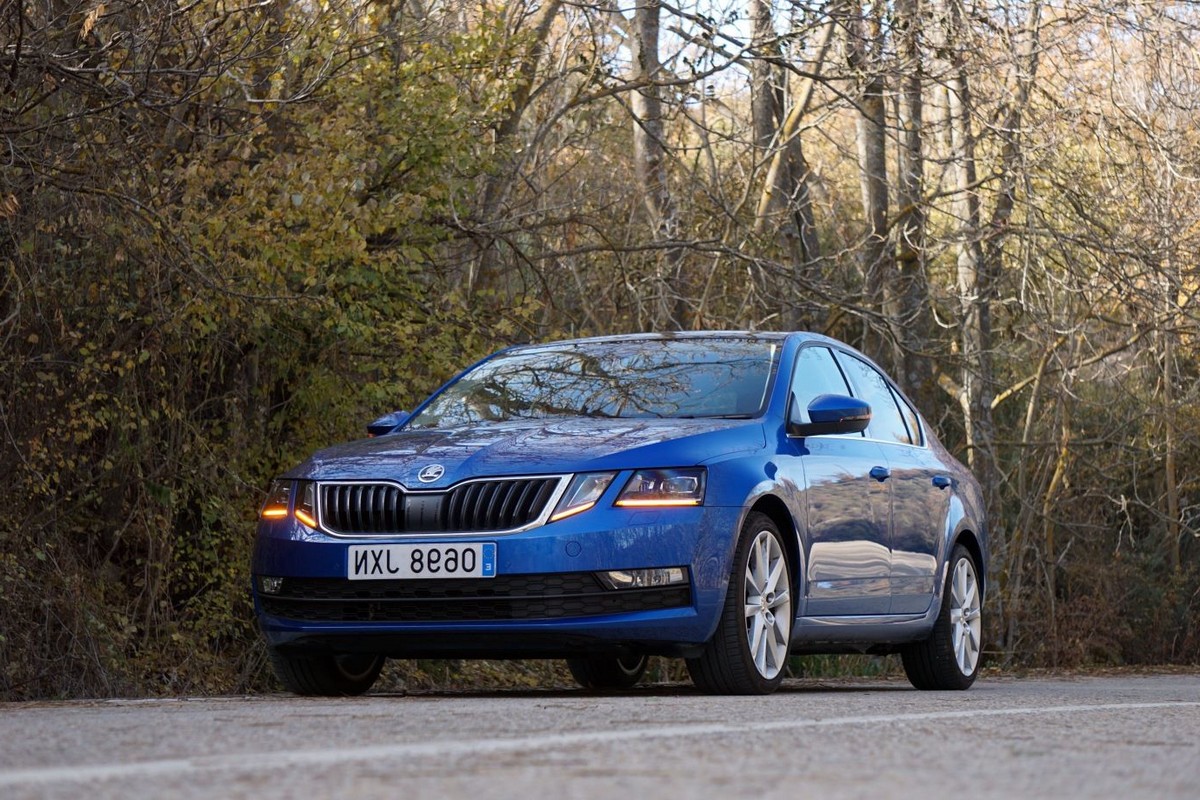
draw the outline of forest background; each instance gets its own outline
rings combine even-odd
[[[994,552],[986,647],[988,664],[1050,666],[1187,663],[1200,661],[1200,412],[1196,408],[1200,219],[1200,11],[1195,2],[1039,0],[511,0],[0,0],[0,640],[0,699],[256,690],[270,685],[248,598],[248,563],[256,512],[269,479],[321,445],[361,436],[366,420],[414,404],[464,364],[505,344],[597,333],[707,328],[816,330],[852,342],[887,367],[986,486]]]

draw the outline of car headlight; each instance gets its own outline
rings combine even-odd
[[[272,483],[260,513],[262,519],[277,520],[286,518],[291,510],[296,519],[313,529],[317,528],[315,505],[315,481],[306,481],[277,480]],[[293,489],[295,494],[295,504],[292,510]]]
[[[615,473],[606,472],[602,473],[587,473],[575,474],[549,520],[556,521],[585,511],[594,506],[615,477]]]
[[[314,530],[318,527],[316,518],[315,501],[316,485],[314,481],[297,481],[297,488],[294,515],[296,519]]]
[[[281,519],[286,517],[289,512],[292,487],[292,481],[277,481],[272,482],[265,501],[260,512],[260,518],[265,519]]]
[[[635,471],[621,492],[616,502],[616,506],[631,507],[696,506],[703,504],[707,471],[702,468],[677,468],[673,469],[644,469]]]

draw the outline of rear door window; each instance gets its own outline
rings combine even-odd
[[[905,420],[886,380],[875,368],[860,359],[840,351],[837,355],[838,362],[844,369],[856,396],[864,400],[871,406],[872,418],[867,430],[868,437],[882,441],[911,444],[915,441],[910,434]]]

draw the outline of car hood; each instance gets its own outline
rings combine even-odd
[[[372,439],[351,442],[321,450],[284,477],[326,480],[393,480],[411,488],[442,488],[469,478],[521,474],[556,474],[582,471],[695,465],[729,453],[764,447],[765,441],[760,420],[698,419],[640,419],[618,420],[573,419],[510,422],[455,429],[403,431]],[[437,464],[445,470],[439,479],[421,483],[416,477],[423,468]]]

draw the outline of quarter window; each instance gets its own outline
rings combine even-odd
[[[909,405],[906,400],[893,390],[893,395],[902,414],[910,435],[910,439],[912,443],[918,445],[922,444],[922,436],[918,416],[914,409]]]

